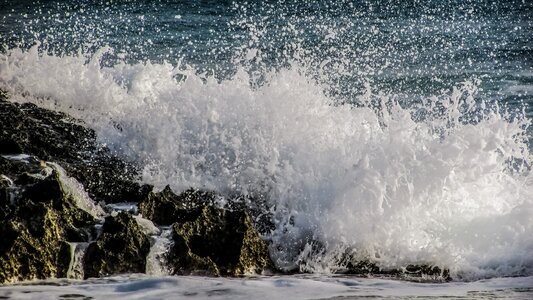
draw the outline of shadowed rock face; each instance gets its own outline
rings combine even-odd
[[[100,277],[113,274],[134,273],[144,273],[146,268],[146,257],[150,250],[150,243],[148,237],[143,233],[142,229],[137,223],[131,215],[125,212],[121,212],[116,216],[110,216],[106,217],[101,234],[95,242],[89,245],[84,258],[85,263],[84,272],[85,278],[94,277]]]
[[[176,274],[186,274],[204,272],[208,274],[217,275],[235,276],[247,274],[261,273],[266,270],[272,270],[273,266],[270,259],[266,243],[261,238],[251,222],[249,215],[244,210],[234,211],[203,205],[197,215],[188,220],[174,223],[172,228],[173,232],[174,245],[169,255],[171,266]]]
[[[162,226],[168,226],[178,221],[185,221],[190,219],[194,219],[200,214],[200,206],[203,204],[209,204],[213,205],[213,201],[216,195],[211,192],[190,189],[178,195],[173,193],[169,186],[167,186],[160,192],[150,192],[146,198],[139,203],[139,211],[144,217],[149,219],[155,223]]]
[[[81,122],[70,117],[65,114],[40,108],[33,104],[26,103],[20,104],[6,101],[6,96],[0,90],[0,154],[31,154],[41,160],[57,162],[72,176],[82,183],[93,200],[109,203],[118,202],[137,202],[146,196],[150,189],[146,186],[142,187],[136,182],[137,170],[135,166],[117,158],[109,150],[98,143],[94,131],[83,126]]]
[[[159,193],[151,192],[139,205],[139,210],[142,215],[160,225],[172,225],[174,245],[167,257],[175,274],[201,274],[233,276],[258,273],[273,269],[273,265],[270,259],[266,243],[262,240],[251,219],[245,203],[237,202],[232,199],[223,207],[217,207],[216,199],[223,197],[212,192],[190,189],[178,195],[174,194],[168,186]]]
[[[84,241],[90,238],[90,228],[96,221],[94,217],[77,206],[72,194],[68,192],[57,171],[48,167],[43,168],[39,162],[34,160],[18,161],[10,161],[0,156],[0,173],[3,174],[0,183],[0,282],[11,282],[30,279],[43,279],[53,277],[66,277],[70,262],[70,246],[66,241]]]

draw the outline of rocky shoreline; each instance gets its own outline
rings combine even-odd
[[[176,196],[169,187],[160,192],[152,191],[153,187],[136,183],[137,171],[134,165],[125,162],[97,143],[95,133],[67,115],[43,109],[31,104],[20,104],[8,102],[4,93],[0,100],[0,220],[0,283],[13,282],[24,280],[67,277],[74,278],[102,277],[117,274],[146,272],[146,260],[151,248],[150,235],[160,230],[155,226],[171,226],[173,244],[168,250],[168,268],[172,274],[200,274],[235,276],[273,271],[266,243],[260,237],[244,207],[219,207],[214,201],[215,193],[190,190]],[[138,211],[124,211],[109,209],[108,203],[138,203]],[[74,266],[75,246],[86,244],[80,266]],[[149,219],[140,218],[137,213]]]
[[[261,213],[261,208],[251,206],[246,203],[261,203],[239,196],[228,200],[214,192],[191,189],[176,195],[169,186],[157,193],[152,186],[138,184],[138,167],[121,159],[97,141],[95,132],[84,126],[82,122],[64,114],[40,108],[33,104],[8,102],[6,94],[0,92],[0,284],[34,279],[63,278],[82,279],[120,274],[148,272],[147,258],[156,255],[163,265],[159,266],[171,274],[196,274],[218,276],[240,276],[250,274],[270,274],[278,272],[269,254],[268,245],[260,236],[272,225],[268,215]],[[433,266],[413,266],[404,270],[382,270],[368,262],[347,262],[347,273],[396,275],[409,273],[417,277],[428,275],[448,280],[449,272]],[[166,242],[161,253],[154,253],[153,249],[164,230]]]

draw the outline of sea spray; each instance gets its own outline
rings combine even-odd
[[[295,63],[291,67],[266,73],[264,84],[251,86],[248,72],[240,69],[233,77],[222,80],[196,74],[192,67],[186,68],[165,63],[122,63],[103,68],[99,63],[101,53],[88,60],[83,56],[57,56],[40,53],[35,47],[27,51],[16,49],[0,55],[0,87],[10,92],[14,101],[30,101],[46,107],[64,111],[86,122],[97,131],[99,139],[116,152],[143,165],[142,181],[162,188],[168,183],[176,192],[192,187],[227,193],[236,192],[268,199],[276,229],[264,235],[271,243],[271,254],[280,268],[288,270],[299,268],[306,271],[327,272],[337,269],[340,255],[348,251],[361,260],[370,260],[383,268],[400,268],[410,264],[430,264],[450,269],[452,275],[468,279],[497,276],[532,275],[533,263],[532,179],[528,169],[531,163],[526,130],[529,123],[521,111],[514,111],[473,99],[478,85],[473,80],[424,99],[417,105],[404,106],[392,96],[372,89],[371,85],[354,101],[361,105],[341,105],[324,92],[325,87],[307,76]]]
[[[83,269],[84,261],[84,256],[89,245],[89,242],[69,242],[71,249],[71,260],[67,272],[67,278],[72,279],[84,279],[84,267]]]
[[[161,230],[160,234],[155,236],[151,236],[151,246],[150,251],[147,257],[146,268],[146,273],[151,275],[158,276],[165,276],[170,274],[167,256],[172,246],[172,240],[171,238],[172,230],[168,228],[165,228]]]

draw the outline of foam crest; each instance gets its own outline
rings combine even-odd
[[[169,184],[177,191],[192,187],[214,190],[224,193],[236,192],[268,198],[278,228],[265,237],[272,241],[271,249],[278,266],[289,269],[297,267],[316,272],[328,272],[341,268],[339,256],[347,251],[362,259],[371,259],[383,267],[400,267],[413,263],[428,263],[450,268],[452,274],[470,278],[533,274],[533,182],[528,170],[531,162],[525,130],[529,123],[521,114],[511,114],[502,109],[475,100],[477,82],[470,82],[406,108],[396,102],[393,96],[384,95],[369,88],[354,102],[367,104],[360,107],[340,105],[322,92],[326,89],[307,77],[296,67],[265,74],[265,84],[252,86],[248,73],[241,69],[232,78],[220,81],[196,74],[193,68],[162,63],[118,64],[112,67],[101,67],[99,61],[107,48],[91,57],[81,55],[58,57],[39,53],[36,46],[27,52],[15,49],[0,55],[0,88],[8,90],[15,101],[33,101],[43,106],[64,111],[87,122],[112,149],[144,165],[142,180],[160,187]]]

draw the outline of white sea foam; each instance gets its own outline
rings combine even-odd
[[[529,299],[533,296],[532,282],[533,277],[500,278],[464,283],[460,282],[436,284],[424,284],[381,279],[315,276],[284,276],[237,278],[215,278],[195,276],[154,277],[150,278],[133,276],[80,281],[50,280],[43,282],[35,282],[12,286],[0,286],[0,295],[9,299],[36,299],[81,298],[88,297],[92,299],[249,299],[329,299],[346,298],[411,299]]]
[[[101,67],[99,61],[106,48],[92,57],[40,55],[35,47],[26,52],[16,49],[0,55],[0,87],[10,92],[14,101],[31,101],[46,107],[64,111],[85,121],[97,131],[99,139],[120,153],[145,165],[142,180],[160,187],[169,184],[178,191],[191,187],[265,195],[270,199],[277,229],[265,237],[272,241],[271,252],[279,267],[290,268],[299,265],[309,271],[327,272],[339,269],[338,254],[350,250],[361,258],[370,258],[383,267],[400,267],[412,263],[427,263],[449,268],[453,276],[468,278],[533,274],[533,182],[528,170],[531,160],[526,138],[527,121],[475,102],[476,83],[466,83],[451,90],[427,99],[418,107],[407,109],[394,102],[394,97],[383,95],[369,87],[356,102],[368,104],[362,107],[338,105],[323,93],[324,88],[303,75],[296,67],[267,74],[266,84],[251,88],[249,75],[241,70],[230,79],[220,81],[195,75],[194,71],[164,63],[120,64],[110,67]],[[306,245],[311,239],[323,245],[319,252]],[[186,80],[178,81],[175,75],[186,75]],[[415,114],[424,116],[415,122]]]

